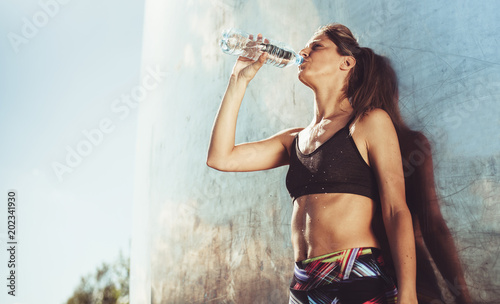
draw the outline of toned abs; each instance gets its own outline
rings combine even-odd
[[[291,228],[295,260],[298,261],[319,256],[343,249],[359,247],[380,247],[371,228],[371,223],[376,205],[370,198],[354,194],[344,193],[322,193],[301,196],[294,201]]]

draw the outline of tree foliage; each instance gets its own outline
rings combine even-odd
[[[95,273],[86,275],[82,277],[72,296],[67,300],[66,304],[129,304],[129,281],[130,271],[129,258],[124,258],[121,251],[119,257],[113,264],[102,263],[102,265],[96,269]]]

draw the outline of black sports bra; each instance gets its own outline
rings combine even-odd
[[[366,196],[378,202],[379,198],[377,182],[373,171],[364,160],[358,150],[352,137],[349,133],[349,125],[353,121],[354,117],[349,120],[346,126],[341,129],[310,154],[304,154],[300,151],[298,143],[298,134],[296,135],[291,147],[289,168],[286,177],[286,186],[293,200],[301,196],[309,194],[330,193],[351,193]]]

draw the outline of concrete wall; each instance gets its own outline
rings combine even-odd
[[[236,27],[286,42],[299,51],[317,27],[328,22],[340,22],[351,28],[361,44],[391,58],[399,76],[401,87],[401,108],[409,125],[424,132],[432,141],[438,191],[443,199],[442,211],[456,240],[460,257],[465,263],[466,278],[476,303],[499,302],[500,267],[497,262],[499,251],[500,148],[499,117],[500,84],[499,23],[496,14],[500,7],[495,1],[357,1],[251,1],[211,0],[171,1],[147,0],[143,49],[143,74],[153,67],[161,80],[160,87],[149,94],[140,104],[136,170],[134,225],[132,248],[131,303],[286,303],[293,262],[290,234],[291,202],[284,184],[286,168],[250,173],[221,173],[205,166],[210,131],[233,65],[236,58],[221,53],[218,46],[219,33],[226,27]],[[312,94],[296,78],[296,68],[264,67],[250,85],[241,108],[236,137],[236,143],[263,139],[285,128],[306,125],[312,117]]]

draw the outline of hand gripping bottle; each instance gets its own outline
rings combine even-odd
[[[255,40],[255,37],[243,31],[236,29],[228,29],[222,32],[222,37],[220,41],[220,46],[223,52],[229,54],[237,56],[242,56],[256,61],[262,53],[265,52],[269,53],[268,58],[265,63],[268,64],[273,65],[280,68],[293,65],[300,65],[304,60],[302,56],[297,53],[290,47],[278,41],[272,41],[266,38],[264,38],[260,41]]]

